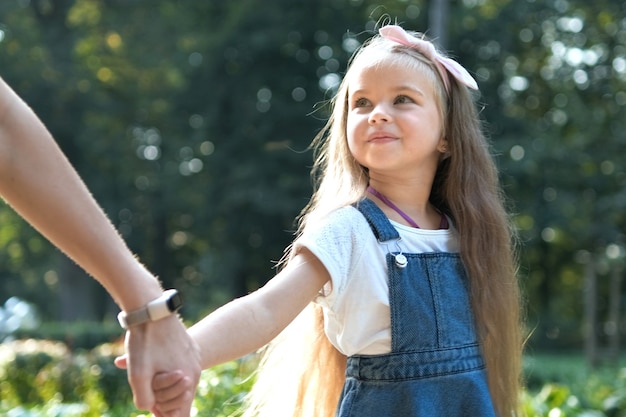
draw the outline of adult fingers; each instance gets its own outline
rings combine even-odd
[[[151,384],[154,373],[154,369],[151,361],[152,357],[144,336],[142,332],[136,330],[126,332],[126,337],[125,341],[127,356],[126,354],[127,377],[133,393],[133,398],[136,408],[143,410],[151,410],[155,403],[155,400]]]

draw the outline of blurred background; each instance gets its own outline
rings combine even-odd
[[[409,29],[426,32],[474,75],[480,87],[479,105],[501,174],[501,178],[520,237],[520,281],[524,290],[529,339],[526,348],[530,360],[545,354],[574,356],[591,369],[620,363],[620,338],[626,331],[623,278],[625,261],[626,197],[626,2],[619,0],[299,0],[184,1],[180,0],[4,0],[0,1],[0,74],[37,112],[135,253],[169,287],[177,287],[185,299],[184,319],[194,321],[230,299],[258,288],[274,274],[273,267],[293,237],[294,220],[309,198],[312,155],[307,146],[326,120],[328,103],[352,53],[384,21],[394,21]],[[63,341],[70,349],[89,348],[123,335],[114,322],[118,310],[107,293],[0,201],[0,338],[8,340],[30,337]]]

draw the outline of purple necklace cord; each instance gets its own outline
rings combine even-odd
[[[416,228],[420,228],[418,224],[405,213],[385,196],[370,186],[366,190],[381,200],[382,202],[395,211],[413,227]],[[448,222],[446,216],[442,214],[441,223],[440,221],[439,229],[448,229]]]
[[[382,202],[395,211],[409,223],[412,227],[416,228],[420,228],[418,224],[405,213],[385,196],[370,186],[366,190],[381,200]]]

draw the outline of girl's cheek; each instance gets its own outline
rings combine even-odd
[[[353,116],[354,117],[348,117],[346,126],[347,130],[347,135],[349,136],[353,136],[361,129],[364,124],[364,121],[358,118]]]

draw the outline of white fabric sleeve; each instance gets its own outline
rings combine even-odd
[[[294,250],[305,247],[313,253],[322,263],[326,268],[331,278],[331,283],[324,288],[322,296],[334,299],[338,293],[342,292],[349,279],[351,271],[355,271],[355,265],[359,262],[363,249],[363,239],[358,239],[364,227],[366,232],[371,232],[364,217],[352,206],[339,209],[331,213],[323,220],[314,226],[306,229],[301,237],[294,242]],[[325,303],[332,304],[330,299]]]

